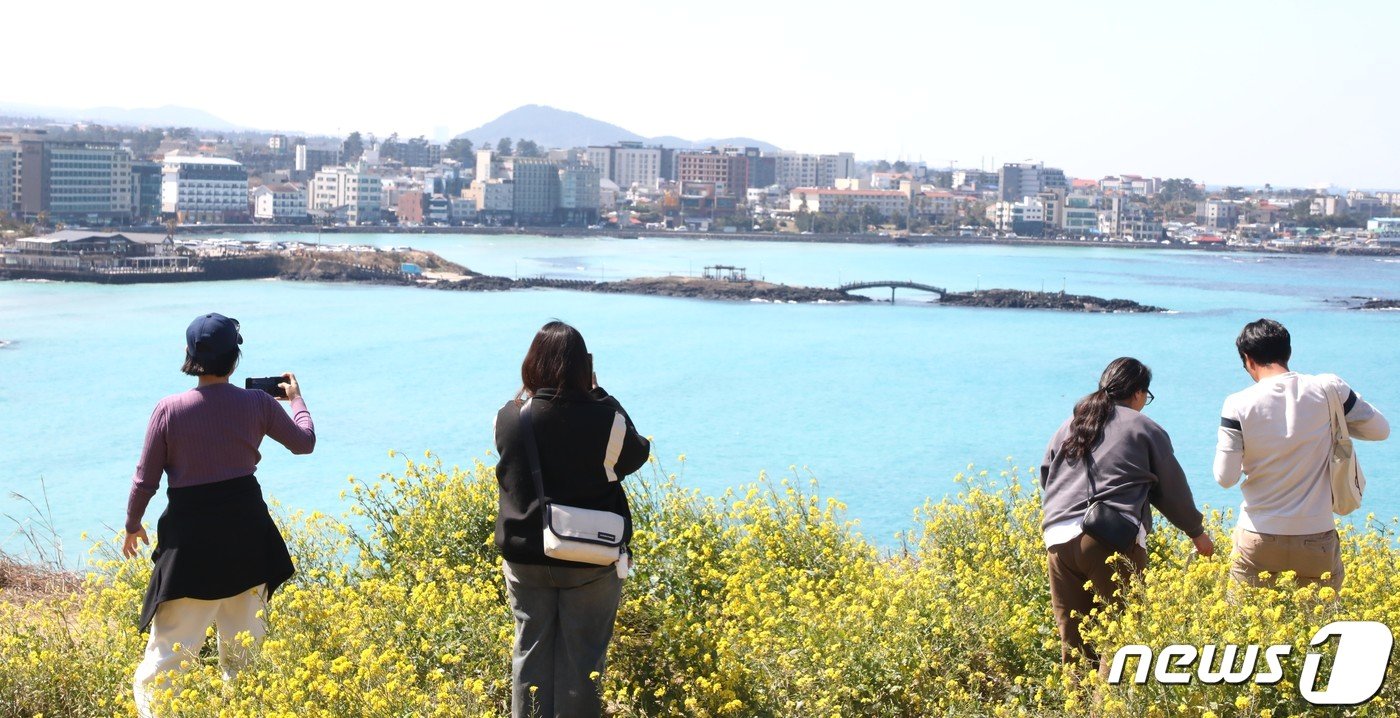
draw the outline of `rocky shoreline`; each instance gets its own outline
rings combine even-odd
[[[949,293],[943,297],[941,303],[949,305],[991,308],[1036,309],[1077,312],[1104,313],[1161,313],[1169,310],[1124,299],[1108,299],[1087,295],[1067,294],[1063,292],[1045,292],[998,289],[989,289],[965,293]]]
[[[785,285],[752,280],[736,281],[682,277],[663,277],[659,278],[638,278],[615,282],[595,283],[588,291],[607,293],[619,293],[715,300],[772,302],[777,303],[827,303],[872,301],[867,297],[849,294],[833,289]]]
[[[636,278],[607,282],[546,278],[512,278],[477,274],[434,253],[417,250],[335,252],[296,250],[292,251],[200,258],[195,271],[114,273],[95,271],[64,271],[24,270],[13,278],[116,283],[178,282],[256,279],[411,286],[450,291],[505,291],[519,289],[544,288],[603,293],[685,298],[718,301],[741,301],[783,303],[867,303],[875,300],[843,289],[780,284],[746,279],[736,280],[673,276]],[[966,293],[943,293],[939,303],[956,306],[1089,312],[1160,312],[1166,310],[1127,300],[1058,293],[989,289]],[[419,271],[410,274],[402,271],[405,264],[415,265]]]
[[[1358,308],[1364,310],[1400,310],[1400,300],[1394,299],[1387,299],[1371,298],[1362,303]]]

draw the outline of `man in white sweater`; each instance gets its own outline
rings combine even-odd
[[[1245,368],[1256,384],[1229,396],[1224,403],[1214,468],[1215,480],[1226,489],[1239,483],[1244,497],[1234,538],[1233,579],[1254,585],[1270,585],[1281,571],[1294,570],[1298,584],[1323,584],[1339,590],[1343,579],[1339,542],[1334,522],[1329,464],[1333,445],[1328,391],[1335,391],[1343,407],[1350,435],[1355,439],[1382,440],[1389,436],[1388,421],[1335,374],[1307,375],[1288,370],[1292,344],[1287,330],[1277,321],[1262,319],[1246,325],[1235,342]]]

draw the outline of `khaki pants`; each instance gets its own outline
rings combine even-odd
[[[1085,646],[1080,630],[1081,623],[1096,603],[1103,605],[1122,605],[1121,595],[1132,578],[1141,574],[1147,565],[1147,551],[1136,543],[1126,555],[1115,553],[1105,545],[1085,534],[1074,539],[1048,548],[1048,568],[1052,608],[1061,639],[1061,658],[1066,663],[1077,661],[1081,655],[1088,660],[1091,667],[1098,667],[1098,654],[1090,647]],[[1084,588],[1086,583],[1092,584],[1092,590]]]
[[[1297,585],[1324,585],[1339,590],[1343,584],[1344,570],[1341,560],[1339,536],[1335,530],[1306,535],[1282,535],[1251,532],[1238,527],[1234,531],[1234,547],[1232,554],[1231,577],[1237,581],[1254,586],[1273,586],[1280,572],[1290,570],[1295,572]],[[1270,575],[1268,579],[1261,579],[1258,573],[1267,571]],[[1330,573],[1328,580],[1321,579],[1323,573]]]

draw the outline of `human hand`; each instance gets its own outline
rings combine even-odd
[[[138,555],[138,551],[137,540],[149,546],[149,541],[145,529],[143,528],[133,533],[131,532],[126,533],[123,541],[122,552],[123,556],[127,558],[131,558]]]
[[[285,394],[285,400],[289,401],[301,397],[301,392],[296,377],[290,372],[285,372],[282,376],[287,380],[279,384]]]
[[[1213,541],[1208,533],[1203,533],[1193,539],[1197,553],[1202,556],[1208,558],[1214,555],[1214,546]]]

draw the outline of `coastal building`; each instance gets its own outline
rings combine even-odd
[[[484,221],[495,224],[507,222],[511,219],[514,205],[514,182],[510,180],[493,179],[486,181],[474,180],[469,191],[476,201],[477,215]]]
[[[498,157],[494,151],[490,149],[476,150],[476,158],[474,179],[485,182],[495,179],[509,180],[512,165],[509,157]]]
[[[157,222],[160,218],[162,210],[163,163],[152,161],[133,161],[131,165],[132,179],[132,221],[139,224]]]
[[[910,195],[904,190],[845,189],[801,187],[792,189],[789,193],[789,209],[793,212],[805,211],[816,214],[858,214],[867,208],[872,208],[882,216],[888,218],[906,215],[910,210]]]
[[[1098,233],[1099,221],[1100,199],[1098,195],[1080,192],[1073,192],[1064,197],[1059,226],[1064,233],[1073,237],[1090,236]]]
[[[422,190],[405,190],[398,194],[396,205],[396,215],[399,223],[407,225],[420,225],[424,224],[425,214],[426,196]]]
[[[1019,236],[1041,236],[1045,233],[1047,215],[1045,202],[1040,196],[1027,196],[1017,201],[1000,201],[994,204],[990,210],[995,226],[999,231],[1013,233]]]
[[[0,148],[8,149],[9,181],[13,212],[20,217],[32,220],[45,216],[50,221],[93,224],[123,223],[130,220],[132,209],[131,151],[116,144],[96,142],[62,142],[53,140],[42,130],[0,134]]]
[[[828,154],[816,154],[794,153],[790,151],[776,151],[776,153],[763,153],[763,157],[773,159],[773,182],[765,183],[756,186],[778,185],[786,191],[795,188],[835,188],[837,179],[853,178],[855,174],[855,155],[850,153]]]
[[[961,169],[951,171],[949,182],[951,189],[962,191],[971,191],[976,192],[998,187],[999,173],[980,170]]]
[[[666,152],[662,147],[645,147],[641,142],[620,142],[614,145],[588,147],[585,152],[585,161],[600,171],[602,177],[611,181],[621,188],[628,189],[635,187],[656,188],[663,177],[663,158]]]
[[[559,203],[556,218],[559,222],[567,224],[587,225],[596,223],[599,217],[601,202],[601,184],[602,174],[599,169],[585,164],[574,164],[558,168],[559,192]]]
[[[275,223],[302,223],[308,219],[307,209],[308,205],[306,189],[300,185],[292,183],[276,183],[258,187],[251,192],[254,210],[253,214],[255,221]]]
[[[732,198],[744,197],[748,188],[749,166],[748,156],[741,153],[729,153],[713,149],[703,152],[682,152],[677,154],[677,176],[682,185],[682,195],[686,194],[684,184],[700,184],[712,186],[716,196],[724,196]]]
[[[63,230],[42,236],[22,238],[16,241],[15,253],[5,258],[6,265],[24,269],[80,271],[122,271],[187,269],[190,265],[190,257],[179,255],[175,250],[172,237],[165,233],[105,233],[86,230]]]
[[[1239,222],[1244,203],[1239,200],[1232,200],[1213,198],[1196,203],[1196,222],[1210,231],[1227,231],[1233,229]]]
[[[1058,189],[1067,189],[1068,184],[1062,169],[1046,167],[1041,163],[1007,163],[999,170],[998,183],[1001,201],[1014,202],[1025,197],[1033,197],[1044,191]]]
[[[450,200],[450,220],[452,224],[460,225],[473,222],[477,217],[476,201],[472,198],[464,197],[452,197]]]
[[[559,204],[560,192],[560,179],[557,165],[542,158],[532,158],[514,157],[512,162],[511,176],[514,183],[512,212],[514,221],[518,224],[539,224],[552,222]]]
[[[428,141],[424,138],[420,137],[404,141],[392,140],[385,141],[379,148],[380,159],[384,161],[392,160],[397,161],[408,167],[433,167],[442,161],[442,146]]]
[[[1140,196],[1151,196],[1156,194],[1160,191],[1162,184],[1161,178],[1149,178],[1136,175],[1105,176],[1098,183],[1100,190],[1106,193],[1112,192],[1130,194]]]
[[[1138,241],[1153,241],[1161,239],[1164,235],[1162,224],[1143,199],[1129,195],[1116,195],[1105,198],[1103,207],[1099,213],[1099,232],[1104,235]]]
[[[16,210],[17,205],[16,188],[17,173],[16,169],[18,152],[12,148],[0,146],[0,213],[7,217],[13,214]]]
[[[1400,245],[1400,217],[1391,217],[1387,218],[1374,218],[1367,221],[1367,230],[1372,233],[1378,242],[1390,245]]]
[[[341,150],[340,146],[313,147],[304,143],[296,145],[294,165],[294,170],[309,176],[325,167],[339,165],[341,161]]]
[[[856,173],[854,153],[842,152],[834,154],[823,154],[818,156],[816,181],[818,186],[825,187],[833,187],[838,179],[855,177]]]
[[[381,218],[383,203],[381,178],[369,173],[363,164],[352,166],[327,167],[315,173],[308,195],[308,209],[316,213],[328,213],[352,225],[378,222]]]
[[[947,223],[958,216],[959,198],[955,193],[943,190],[925,190],[915,196],[915,212],[933,224],[942,224]]]
[[[788,190],[798,187],[820,187],[824,185],[818,181],[818,170],[821,158],[817,155],[786,151],[782,152],[766,153],[765,156],[773,159],[775,171],[775,183],[783,189]]]
[[[1348,208],[1347,202],[1345,198],[1332,195],[1311,198],[1309,209],[1310,216],[1331,216],[1345,214]]]
[[[427,195],[424,212],[424,222],[437,225],[448,225],[451,220],[451,199],[441,194]]]
[[[249,206],[248,176],[245,168],[235,160],[224,158],[171,153],[164,157],[162,173],[162,213],[173,216],[179,223],[234,223],[246,220]]]

